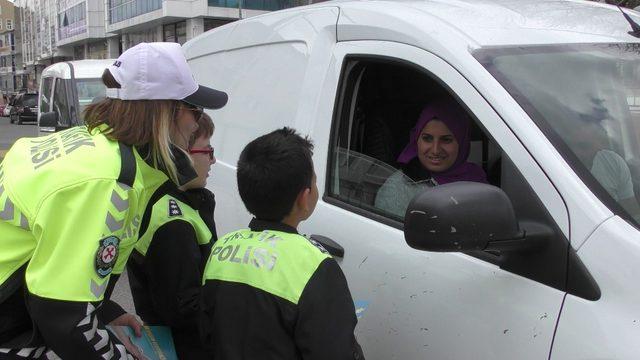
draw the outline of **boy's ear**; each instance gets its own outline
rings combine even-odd
[[[308,210],[308,206],[311,189],[309,188],[305,188],[299,193],[297,198],[296,200],[296,204],[298,208],[304,211]]]

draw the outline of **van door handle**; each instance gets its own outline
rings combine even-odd
[[[332,256],[337,257],[344,258],[344,248],[333,240],[325,236],[314,234],[309,237],[313,240],[321,244]]]

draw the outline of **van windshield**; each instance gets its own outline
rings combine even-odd
[[[91,104],[94,99],[100,98],[104,98],[106,95],[106,88],[101,79],[99,78],[95,78],[91,79],[76,79],[77,95],[78,93],[79,111],[80,116],[84,121],[83,117],[84,111],[87,105]]]
[[[640,44],[592,44],[588,45],[560,45],[482,49],[473,55],[506,89],[536,123],[585,183],[611,210],[638,225],[640,218],[640,150]]]

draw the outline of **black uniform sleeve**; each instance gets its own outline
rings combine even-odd
[[[202,274],[200,269],[201,257],[194,230],[191,224],[182,220],[174,220],[163,225],[155,232],[145,258],[145,272],[148,278],[148,287],[153,303],[154,310],[165,324],[173,327],[196,326],[196,322]]]
[[[27,302],[31,316],[50,349],[58,356],[63,359],[84,359],[88,360],[99,359],[128,359],[125,347],[105,329],[105,324],[98,318],[96,310],[97,304],[86,302],[62,301],[42,298],[32,294],[27,294]]]
[[[327,359],[338,360],[364,359],[363,353],[354,335],[354,330],[357,322],[354,305],[345,277],[334,258],[328,258],[322,262],[307,284],[299,300],[299,313],[294,335],[296,344],[304,360],[323,360]]]
[[[120,316],[127,312],[117,303],[110,299],[116,284],[120,277],[120,275],[115,274],[111,274],[106,291],[104,296],[104,300],[100,307],[96,311],[99,318],[103,323],[108,324]]]

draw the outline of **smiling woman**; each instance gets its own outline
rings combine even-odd
[[[458,181],[487,182],[485,172],[477,165],[467,161],[470,150],[470,139],[469,128],[471,120],[466,112],[452,98],[443,98],[434,101],[424,108],[410,133],[410,140],[396,160],[402,166],[397,172],[387,179],[378,192],[375,202],[376,208],[395,215],[402,217],[411,199],[417,194],[426,188]]]

